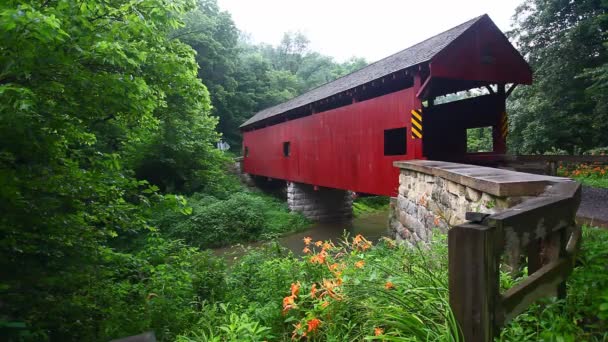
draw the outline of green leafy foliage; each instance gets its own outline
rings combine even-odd
[[[608,188],[608,167],[600,164],[571,164],[567,165],[559,165],[557,172],[559,176],[571,177],[586,186],[604,188]]]
[[[389,203],[390,198],[382,196],[367,196],[356,198],[353,202],[353,213],[355,217],[360,217],[372,213],[382,211],[387,211]]]
[[[248,340],[284,340],[305,335],[308,340],[319,341],[370,340],[413,341],[457,341],[457,326],[449,306],[447,286],[447,246],[444,235],[436,234],[433,243],[425,249],[413,249],[395,245],[394,241],[386,239],[369,248],[360,248],[369,242],[359,237],[345,240],[339,244],[309,242],[310,254],[302,259],[297,258],[274,243],[250,251],[235,262],[226,275],[227,291],[222,304],[216,303],[206,307],[202,319],[177,339],[184,341],[217,341],[229,339],[237,331],[247,331],[253,327],[264,327],[263,332]],[[580,341],[603,341],[606,337],[606,318],[608,275],[604,272],[608,257],[608,231],[585,227],[582,248],[574,271],[568,281],[568,295],[565,300],[545,299],[533,305],[504,328],[497,341]],[[515,283],[505,275],[501,279],[503,288],[512,287]],[[319,319],[319,325],[309,331],[307,323]],[[292,305],[288,299],[295,295]]]
[[[205,87],[197,76],[193,49],[167,36],[180,25],[179,17],[193,5],[190,1],[182,0],[170,2],[155,0],[109,2],[58,0],[54,1],[5,1],[0,4],[0,34],[2,38],[0,58],[0,135],[3,141],[0,152],[0,208],[0,266],[3,270],[0,281],[3,294],[2,316],[23,321],[37,333],[36,337],[61,340],[100,333],[89,329],[99,318],[95,316],[96,302],[81,300],[82,289],[89,289],[91,283],[101,282],[99,272],[107,246],[116,236],[151,230],[146,220],[150,207],[165,200],[144,182],[136,179],[129,163],[135,153],[131,148],[165,132],[169,118],[179,115],[184,124],[194,126],[201,151],[210,150],[215,121],[208,116],[209,100]],[[187,142],[174,140],[177,145]]]
[[[508,104],[510,127],[509,143],[511,151],[519,153],[541,153],[555,149],[562,149],[572,153],[608,144],[606,132],[608,121],[607,110],[606,73],[608,54],[605,43],[607,39],[608,23],[607,15],[608,3],[604,0],[586,0],[576,1],[554,0],[535,0],[525,2],[517,8],[514,18],[515,26],[510,35],[517,43],[521,52],[528,60],[534,72],[534,82],[531,86],[519,87],[515,90]]]
[[[502,332],[499,341],[605,341],[608,336],[608,322],[602,309],[606,302],[606,295],[608,291],[608,276],[605,271],[608,263],[608,231],[588,227],[583,229],[583,239],[582,248],[573,273],[568,280],[568,294],[565,300],[547,299],[535,304],[508,324]]]
[[[493,146],[492,127],[480,127],[478,128],[473,128],[467,129],[467,153],[486,152],[493,152]]]
[[[198,194],[188,199],[188,203],[191,208],[191,212],[185,214],[177,212],[171,208],[159,213],[155,221],[162,232],[172,237],[185,240],[189,245],[204,248],[220,247],[239,242],[252,241],[277,236],[281,234],[303,228],[308,222],[303,216],[293,213],[289,213],[285,205],[272,197],[250,192],[238,192],[230,195],[222,201],[212,196]]]

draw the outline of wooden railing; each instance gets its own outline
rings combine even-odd
[[[521,168],[526,169],[527,167],[534,166],[537,168],[539,173],[543,173],[547,175],[556,176],[559,164],[577,164],[586,163],[600,165],[604,165],[608,164],[608,156],[594,155],[501,155],[490,153],[481,153],[479,154],[469,154],[462,160],[458,160],[461,162],[479,165],[494,166],[510,166],[516,169]]]
[[[499,334],[499,330],[506,323],[524,310],[533,302],[542,297],[553,296],[564,297],[566,291],[565,282],[574,267],[574,256],[580,242],[581,230],[575,223],[575,216],[580,200],[580,183],[566,181],[555,184],[542,194],[496,215],[482,215],[475,213],[466,216],[469,222],[454,227],[448,231],[450,304],[461,329],[462,336],[466,342],[490,341]],[[499,284],[501,258],[504,253],[518,258],[522,254],[527,257],[529,276],[517,285],[501,294]]]

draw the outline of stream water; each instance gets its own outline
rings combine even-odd
[[[303,255],[302,250],[304,246],[303,241],[303,237],[311,237],[313,241],[323,240],[322,241],[330,240],[336,242],[342,239],[345,231],[352,237],[358,234],[362,235],[369,240],[374,242],[382,237],[387,235],[388,215],[388,211],[381,211],[353,219],[351,222],[335,223],[319,223],[313,224],[305,230],[295,233],[283,236],[278,239],[279,243],[284,247],[290,250],[297,255]],[[247,247],[256,247],[261,245],[265,242],[251,242],[228,247],[218,248],[214,250],[214,254],[220,256],[224,256],[229,259],[242,255]]]

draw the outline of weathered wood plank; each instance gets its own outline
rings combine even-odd
[[[497,236],[495,228],[477,224],[467,223],[451,228],[448,233],[449,272],[450,304],[461,329],[464,340],[469,342],[486,341],[491,341],[498,329],[495,323],[493,310],[498,303],[499,295],[499,275],[498,268],[501,251],[496,249],[497,241]]]
[[[575,155],[518,155],[514,156],[509,156],[504,158],[505,160],[525,162],[556,162],[579,163],[608,163],[608,156]]]
[[[567,279],[572,270],[571,258],[560,258],[559,260],[551,262],[532,274],[521,283],[508,290],[502,297],[502,306],[500,314],[496,314],[501,320],[500,325],[506,323],[523,311],[531,304],[538,299],[544,297],[557,295],[558,286]]]
[[[541,255],[542,244],[542,240],[538,239],[533,241],[529,244],[527,249],[528,261],[528,271],[530,275],[535,272],[541,268],[543,264],[543,261]]]
[[[556,231],[567,228],[573,224],[573,220],[577,207],[575,199],[568,197],[540,197],[530,199],[504,212],[490,216],[486,220],[488,225],[497,227],[504,235],[506,250],[518,248],[524,251],[530,242],[544,238]]]

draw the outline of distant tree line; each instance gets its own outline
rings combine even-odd
[[[240,151],[241,134],[238,127],[256,112],[285,101],[327,82],[359,69],[367,64],[363,58],[352,58],[344,62],[340,63],[329,57],[310,50],[308,38],[298,32],[286,32],[278,45],[260,44],[253,44],[246,34],[238,30],[229,13],[220,10],[215,0],[200,0],[198,8],[187,15],[185,19],[186,26],[173,33],[176,38],[191,46],[197,52],[196,59],[200,67],[199,73],[211,95],[212,108],[211,113],[219,118],[218,130],[228,142],[234,151]]]

